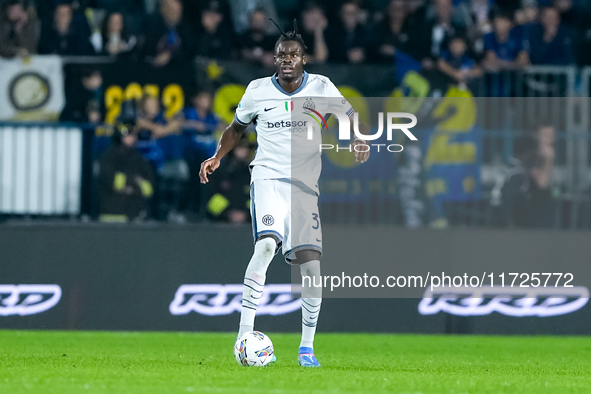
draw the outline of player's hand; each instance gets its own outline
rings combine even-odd
[[[213,157],[211,158],[206,160],[201,164],[200,173],[199,171],[200,180],[202,184],[205,184],[209,182],[208,177],[208,175],[211,175],[220,165],[220,159],[216,158],[217,157]]]
[[[360,163],[364,163],[369,159],[370,153],[369,145],[364,141],[359,139],[356,139],[353,143],[353,148],[355,153],[355,157],[356,161]],[[363,145],[366,147],[357,148],[357,150],[354,148],[359,145]]]

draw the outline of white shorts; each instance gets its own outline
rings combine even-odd
[[[316,250],[322,254],[322,238],[320,218],[318,212],[318,195],[312,190],[303,185],[296,184],[286,179],[271,179],[267,180],[256,180],[251,183],[251,211],[254,242],[263,235],[274,235],[281,241],[282,250],[287,262],[296,257],[293,255],[296,251],[309,249]]]

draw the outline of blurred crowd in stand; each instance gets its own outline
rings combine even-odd
[[[75,56],[109,55],[129,57],[150,62],[158,67],[189,59],[196,55],[219,59],[231,59],[256,63],[271,67],[273,48],[278,32],[268,20],[271,16],[287,28],[296,17],[313,63],[391,63],[399,60],[398,52],[409,56],[426,68],[440,68],[455,79],[465,79],[479,74],[477,68],[488,70],[515,69],[530,64],[553,65],[590,65],[591,19],[589,2],[581,0],[322,0],[315,1],[223,0],[1,0],[0,56],[8,58],[33,54],[53,54]]]
[[[132,62],[147,62],[157,69],[189,62],[196,56],[249,63],[272,70],[274,45],[279,33],[268,17],[291,29],[295,17],[308,50],[309,62],[333,64],[382,64],[438,71],[460,85],[488,73],[519,70],[530,65],[591,65],[591,3],[581,0],[322,0],[313,1],[281,0],[0,0],[0,56],[6,58],[26,57],[35,54],[53,54],[65,56],[108,56]],[[181,221],[206,218],[240,223],[248,220],[248,163],[253,154],[252,140],[244,139],[221,167],[213,185],[204,190],[197,180],[198,165],[215,151],[216,137],[225,126],[212,110],[212,92],[198,88],[191,95],[187,107],[173,116],[166,116],[158,99],[146,93],[135,105],[133,120],[125,119],[127,131],[115,133],[113,147],[104,153],[101,162],[101,211],[106,221],[123,212],[128,218],[151,217]],[[504,206],[528,216],[519,206],[528,199],[549,205],[548,180],[553,164],[553,137],[549,136],[552,125],[543,125],[527,139],[512,165],[520,175],[508,177],[505,184],[497,187],[498,199],[510,199]],[[97,124],[105,121],[104,87],[101,72],[88,66],[74,91],[70,92],[60,120]],[[158,191],[169,170],[163,145],[169,135],[184,139],[183,161],[176,173],[185,171],[185,184],[174,209],[163,218],[158,207],[169,198]],[[127,215],[126,204],[117,199],[134,201]],[[130,174],[122,170],[123,163],[129,163]],[[140,165],[138,159],[145,161],[149,166]]]

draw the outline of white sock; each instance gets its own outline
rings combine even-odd
[[[267,268],[274,256],[276,247],[276,241],[272,238],[265,238],[256,242],[253,255],[246,270],[244,281],[242,305],[240,325],[238,336],[239,339],[245,333],[253,330],[256,312],[265,282]]]
[[[300,347],[306,347],[313,348],[314,337],[315,335],[317,323],[322,300],[322,287],[312,289],[308,288],[302,288],[302,335]],[[306,276],[312,278],[312,287],[314,283],[321,284],[320,269],[320,261],[314,260],[300,265],[300,270],[302,277]]]

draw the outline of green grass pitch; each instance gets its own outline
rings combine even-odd
[[[591,337],[520,337],[350,334],[318,334],[314,351],[324,367],[317,369],[302,369],[297,363],[298,334],[270,334],[279,362],[263,368],[242,367],[237,364],[231,352],[235,334],[194,333],[21,331],[0,331],[0,394],[27,393],[257,393],[455,393],[591,393]]]

